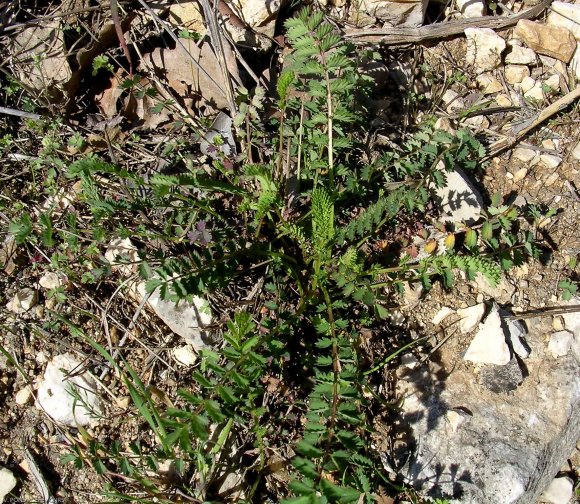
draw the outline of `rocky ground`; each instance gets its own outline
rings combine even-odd
[[[579,92],[580,64],[580,4],[563,2],[481,2],[472,0],[446,4],[422,2],[369,1],[359,8],[339,2],[322,6],[346,39],[375,49],[378,57],[363,69],[375,80],[373,141],[395,144],[425,118],[435,117],[437,127],[452,133],[466,127],[485,143],[489,156],[474,173],[457,175],[438,196],[441,210],[457,221],[476,223],[498,192],[506,205],[537,210],[534,236],[543,244],[541,257],[508,270],[496,289],[479,278],[457,282],[450,291],[437,284],[428,292],[413,284],[398,298],[386,330],[393,351],[417,341],[384,368],[384,383],[378,385],[400,406],[377,415],[377,447],[383,454],[385,473],[409,489],[381,502],[425,502],[444,497],[460,503],[572,503],[578,499],[580,412],[580,300],[575,290],[578,283],[580,180]],[[50,263],[40,247],[26,249],[15,242],[15,229],[8,226],[23,208],[39,216],[48,206],[69,213],[75,207],[75,186],[52,186],[52,196],[34,194],[36,162],[49,155],[66,159],[81,152],[133,160],[138,169],[150,164],[163,168],[164,147],[184,141],[174,120],[195,114],[224,133],[229,127],[214,123],[217,113],[231,105],[218,58],[206,43],[200,49],[193,40],[206,32],[202,8],[195,2],[169,2],[173,6],[123,8],[117,21],[105,7],[73,0],[52,6],[14,2],[1,4],[3,71],[3,97],[8,101],[23,86],[42,115],[32,112],[30,97],[1,110],[3,170],[0,215],[2,222],[1,276],[0,439],[3,449],[0,496],[25,502],[52,497],[65,502],[99,502],[104,480],[91,469],[61,464],[61,457],[77,443],[90,451],[93,440],[119,435],[126,440],[148,437],[115,370],[78,339],[52,337],[63,321],[48,314],[59,313],[104,344],[115,355],[120,352],[141,375],[141,381],[155,386],[161,401],[173,401],[178,387],[190,382],[197,349],[207,336],[183,321],[200,318],[211,324],[202,301],[181,309],[157,298],[144,299],[142,286],[127,284],[136,267],[115,261],[121,253],[137,263],[137,252],[130,240],[118,240],[99,252],[110,261],[114,274],[93,290],[69,280],[66,268]],[[243,82],[267,86],[285,50],[280,21],[291,14],[291,7],[257,1],[219,3],[230,41],[223,53],[234,87]],[[180,96],[170,107],[154,110],[151,96],[130,97],[121,86],[128,66],[135,66],[143,87],[154,85],[164,99]],[[197,34],[171,49],[158,45],[158,26]],[[81,406],[68,394],[61,369],[67,369],[84,394]],[[119,46],[116,29],[125,30],[132,50],[139,46],[140,55]],[[66,121],[49,120],[40,133],[31,121],[64,115]],[[94,74],[95,58],[105,55],[99,64],[113,71]],[[183,68],[190,53],[203,70]],[[82,258],[66,258],[84,271],[92,271]],[[288,475],[272,471],[273,486]],[[95,423],[88,410],[98,410],[103,417]]]

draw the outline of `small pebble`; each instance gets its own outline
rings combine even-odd
[[[560,316],[554,316],[552,320],[552,328],[556,331],[561,331],[565,329],[563,318]]]
[[[540,162],[545,166],[548,168],[554,168],[558,167],[561,163],[563,159],[558,156],[557,156],[549,154],[541,154],[540,157]]]
[[[531,77],[525,77],[520,84],[520,88],[522,93],[526,93],[532,89],[536,83],[534,79]]]
[[[27,404],[31,398],[32,396],[32,392],[29,385],[24,387],[15,394],[15,401],[17,405],[22,406]]]
[[[557,180],[559,176],[558,173],[552,173],[547,179],[546,177],[545,183],[544,181],[545,186],[550,186],[554,184]]]
[[[501,94],[497,96],[496,96],[495,100],[498,106],[501,107],[510,107],[512,106],[512,102],[509,97],[508,98],[505,94]],[[580,156],[580,151],[579,154]]]
[[[513,182],[516,183],[524,179],[526,176],[528,172],[527,168],[521,168],[513,174]]]

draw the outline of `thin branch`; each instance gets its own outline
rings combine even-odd
[[[462,34],[466,28],[474,27],[479,28],[503,29],[513,26],[521,19],[530,19],[539,15],[551,4],[553,0],[543,0],[541,3],[517,15],[502,17],[495,17],[491,16],[456,20],[424,26],[418,28],[404,27],[394,27],[366,29],[350,28],[346,29],[344,36],[356,42],[366,43],[371,42],[386,45],[397,45],[422,42]]]

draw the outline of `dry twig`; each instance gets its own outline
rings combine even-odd
[[[463,19],[423,26],[418,28],[404,27],[388,27],[367,29],[351,28],[346,29],[344,35],[356,42],[367,43],[379,43],[383,45],[396,45],[425,42],[429,40],[438,39],[460,34],[467,28],[479,28],[504,29],[515,25],[520,20],[533,18],[539,15],[551,4],[552,0],[543,0],[541,3],[517,15],[501,17],[494,17],[490,16],[484,17]]]

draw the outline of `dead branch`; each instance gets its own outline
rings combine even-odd
[[[525,123],[512,130],[509,136],[491,144],[488,150],[488,154],[485,159],[489,159],[506,149],[511,147],[515,144],[529,132],[554,115],[570,105],[580,97],[580,86],[574,90],[559,99],[545,108]]]
[[[504,29],[515,25],[520,20],[533,18],[539,15],[551,4],[552,0],[543,0],[541,3],[519,14],[502,17],[486,17],[462,19],[423,26],[418,28],[404,27],[388,27],[367,29],[349,28],[345,30],[344,36],[358,43],[379,43],[383,45],[396,45],[414,43],[420,43],[430,40],[444,38],[460,34],[467,28],[479,28]]]

